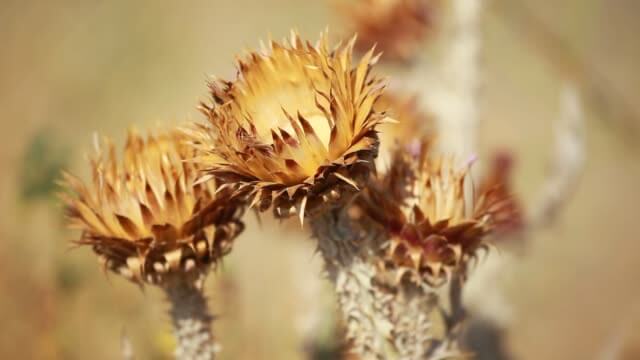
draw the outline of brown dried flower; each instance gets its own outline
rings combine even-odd
[[[370,75],[371,66],[378,60],[371,49],[353,69],[352,64],[353,40],[332,50],[328,46],[326,33],[322,35],[316,46],[303,42],[296,33],[292,33],[289,43],[283,45],[276,42],[270,42],[270,49],[260,54],[253,52],[237,62],[238,78],[231,82],[216,80],[209,84],[214,104],[203,104],[202,109],[209,118],[208,124],[197,126],[190,134],[199,154],[196,160],[210,177],[216,177],[235,186],[236,194],[248,196],[251,205],[263,210],[273,206],[276,216],[283,217],[298,213],[302,222],[305,214],[332,200],[342,197],[345,190],[353,192],[372,169],[378,146],[375,127],[386,120],[385,114],[375,111],[374,107],[384,88],[380,80]]]
[[[125,146],[122,160],[118,161],[114,145],[107,139],[104,144],[96,143],[96,153],[91,159],[93,181],[88,185],[69,173],[64,174],[64,183],[71,193],[62,194],[71,228],[81,229],[82,234],[78,244],[91,246],[106,268],[138,283],[161,284],[169,273],[201,273],[231,250],[232,241],[244,228],[239,218],[242,212],[242,207],[228,199],[228,194],[217,192],[215,182],[196,183],[197,170],[194,165],[184,161],[193,157],[193,149],[184,144],[184,136],[175,132],[169,132],[145,138],[131,131]]]
[[[346,5],[340,3],[343,12],[352,25],[353,30],[358,34],[358,40],[356,44],[356,49],[365,50],[376,44],[384,54],[382,59],[405,61],[410,60],[420,48],[425,38],[433,31],[434,21],[434,14],[437,0],[358,0],[351,4]]]
[[[500,183],[474,189],[469,172],[469,164],[460,168],[452,158],[442,157],[429,157],[425,142],[416,148],[402,149],[396,152],[390,171],[377,183],[372,184],[368,192],[368,201],[372,204],[366,207],[371,216],[387,229],[390,240],[388,246],[385,265],[399,269],[398,276],[415,275],[433,285],[440,284],[452,271],[462,269],[468,260],[475,257],[478,249],[488,245],[484,238],[506,221],[516,216],[510,195]]]

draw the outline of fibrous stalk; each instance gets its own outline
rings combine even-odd
[[[378,252],[386,240],[384,232],[372,224],[367,222],[349,207],[341,209],[335,209],[311,218],[313,232],[318,241],[318,248],[324,258],[329,278],[334,285],[338,304],[341,310],[346,328],[346,335],[352,350],[363,359],[382,359],[386,360],[401,359],[425,359],[445,341],[442,335],[435,334],[433,327],[434,313],[438,311],[438,295],[434,289],[396,280],[393,273],[379,266]]]
[[[185,276],[176,276],[167,280],[163,288],[171,305],[170,314],[172,319],[176,341],[175,358],[179,360],[214,360],[218,351],[218,346],[215,342],[211,329],[213,318],[208,309],[207,300],[203,294],[201,286],[203,279],[192,281]]]

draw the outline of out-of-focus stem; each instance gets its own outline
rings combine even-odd
[[[633,102],[628,101],[600,69],[589,61],[589,57],[581,54],[571,42],[546,23],[540,16],[536,14],[535,9],[528,5],[529,1],[515,0],[492,0],[493,7],[526,43],[541,54],[561,77],[568,79],[580,90],[590,106],[604,112],[598,119],[615,122],[624,138],[635,140],[640,130],[639,124],[640,112]],[[630,145],[637,145],[634,140]]]
[[[131,341],[125,331],[123,330],[122,334],[121,335],[121,352],[122,360],[134,360],[135,358],[133,348]]]
[[[479,59],[481,40],[481,36],[479,23],[483,0],[453,0],[451,4],[451,27],[446,40],[442,63],[437,70],[437,77],[428,85],[423,84],[420,90],[422,100],[434,114],[438,122],[439,147],[442,152],[450,154],[456,154],[461,158],[466,158],[475,152],[478,119]]]
[[[206,299],[199,284],[200,281],[192,281],[182,276],[176,276],[168,279],[163,288],[171,305],[170,313],[173,323],[177,345],[175,352],[175,358],[179,360],[195,359],[204,360],[213,360],[218,349],[214,340],[211,329],[213,317],[210,315]]]
[[[555,145],[550,164],[550,169],[536,202],[531,210],[531,226],[542,227],[552,222],[568,198],[573,192],[583,169],[586,156],[584,133],[584,114],[580,94],[575,84],[571,82],[566,82],[563,87],[561,95],[560,115],[555,124]]]
[[[454,130],[458,135],[453,134],[454,144],[457,144],[457,148],[451,149],[460,155],[468,156],[475,152],[478,122],[479,58],[481,38],[480,34],[479,21],[482,4],[482,0],[457,0],[453,2],[454,32],[449,51],[448,59],[450,66],[448,75],[453,87],[454,99],[457,104],[450,104],[450,114],[459,128]],[[452,119],[444,116],[443,121],[451,124]],[[452,109],[457,106],[457,110]]]

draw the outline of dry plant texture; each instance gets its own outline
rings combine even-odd
[[[205,97],[203,73],[229,79],[235,71],[230,60],[245,43],[250,49],[270,32],[278,39],[296,25],[303,38],[312,39],[329,23],[333,31],[344,24],[324,2],[268,1],[268,6],[252,0],[212,3],[199,0],[170,5],[147,1],[133,3],[119,0],[100,4],[82,4],[63,0],[57,3],[8,1],[0,14],[0,36],[7,56],[0,57],[0,138],[0,209],[0,291],[1,328],[12,335],[0,339],[0,357],[34,359],[115,359],[132,349],[135,359],[171,358],[175,347],[163,289],[146,285],[144,293],[120,276],[110,276],[108,282],[88,248],[69,251],[61,214],[51,194],[57,190],[48,180],[50,171],[66,163],[71,172],[86,180],[89,175],[82,154],[94,131],[119,139],[134,120],[144,129],[158,120],[199,119],[193,103]],[[620,137],[619,121],[597,109],[577,81],[588,143],[578,144],[570,116],[557,132],[565,145],[587,146],[583,172],[577,173],[572,166],[581,162],[579,153],[557,149],[554,137],[559,89],[572,78],[554,66],[512,24],[501,9],[488,7],[476,24],[481,35],[482,53],[478,84],[482,88],[477,121],[477,139],[469,151],[478,154],[480,173],[496,149],[512,149],[515,187],[528,209],[535,207],[550,182],[564,188],[579,173],[579,186],[570,185],[572,192],[551,224],[535,234],[523,247],[524,255],[498,269],[494,282],[510,309],[505,324],[509,350],[516,359],[572,358],[633,359],[638,357],[638,340],[631,330],[638,324],[637,307],[640,289],[634,285],[639,273],[635,228],[640,174],[638,147]],[[303,359],[309,354],[300,347],[305,336],[295,325],[303,300],[313,309],[314,296],[300,297],[300,282],[319,280],[324,256],[311,256],[315,243],[263,216],[261,225],[247,215],[247,230],[237,238],[233,251],[205,281],[203,294],[213,307],[215,338],[222,345],[220,359]],[[621,0],[606,2],[569,0],[558,6],[522,0],[540,20],[573,47],[572,53],[596,68],[611,90],[603,91],[630,105],[640,75],[635,66],[639,57],[637,3]],[[442,85],[435,75],[420,76],[418,80],[401,88],[409,97],[414,90]],[[426,50],[418,62],[433,65],[444,61]],[[450,35],[446,27],[436,38],[436,47],[447,47],[441,39]],[[324,300],[335,290],[315,283],[325,293]],[[347,278],[340,287],[352,290],[354,282]],[[362,265],[356,273],[365,275],[370,267]],[[422,102],[418,111],[435,112]],[[425,339],[411,338],[405,344],[420,343]],[[448,288],[438,295],[448,299]]]

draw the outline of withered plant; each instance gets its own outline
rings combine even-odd
[[[335,290],[347,329],[347,337],[356,353],[367,359],[422,358],[431,354],[457,351],[455,337],[461,319],[448,320],[450,329],[438,339],[434,334],[432,314],[440,303],[435,289],[446,283],[459,292],[468,263],[485,244],[482,240],[493,228],[497,214],[501,213],[505,200],[491,188],[478,193],[469,188],[468,169],[448,158],[432,157],[426,139],[406,154],[404,146],[393,156],[387,176],[377,175],[374,161],[378,151],[377,125],[392,121],[386,117],[382,83],[370,74],[377,57],[370,51],[352,66],[353,41],[330,49],[324,33],[316,46],[304,42],[294,33],[286,44],[273,43],[262,53],[251,53],[238,62],[238,78],[232,81],[214,80],[210,85],[212,101],[201,106],[209,121],[187,130],[198,153],[194,161],[204,170],[203,182],[213,177],[234,191],[232,196],[261,211],[272,209],[277,217],[299,216],[301,222],[308,219]],[[409,102],[403,107],[406,117],[414,115]],[[395,101],[390,98],[385,102],[389,106]]]
[[[215,78],[209,83],[211,99],[199,105],[207,120],[156,136],[129,135],[121,162],[117,160],[113,144],[100,145],[91,161],[93,180],[89,186],[68,173],[64,180],[71,193],[63,195],[71,224],[83,232],[78,244],[91,246],[105,268],[138,284],[160,286],[168,295],[178,343],[177,359],[213,359],[216,349],[211,330],[211,319],[202,290],[203,278],[230,251],[234,238],[244,229],[240,218],[245,208],[271,212],[279,219],[295,217],[309,224],[335,293],[352,356],[364,359],[439,359],[471,356],[459,344],[466,314],[462,301],[462,289],[482,251],[489,251],[492,237],[522,227],[522,213],[508,186],[508,173],[499,163],[482,177],[472,170],[477,118],[476,75],[478,41],[474,34],[479,6],[475,0],[458,1],[454,3],[457,42],[452,48],[451,93],[434,97],[441,100],[432,117],[421,112],[425,94],[411,100],[385,91],[386,83],[372,71],[380,56],[371,45],[376,42],[392,59],[412,60],[431,28],[434,2],[415,0],[364,1],[372,8],[347,10],[361,35],[331,48],[326,32],[314,45],[293,32],[285,42],[272,41],[260,51],[249,52],[237,60],[237,78],[226,80]],[[354,49],[365,49],[360,59],[354,59]],[[384,158],[375,164],[380,151]]]

